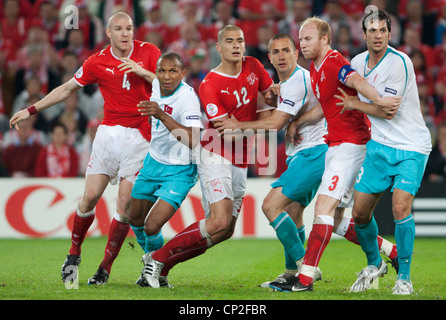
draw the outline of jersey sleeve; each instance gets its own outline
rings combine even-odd
[[[181,124],[187,127],[203,128],[201,121],[201,114],[200,103],[198,98],[195,92],[190,91],[187,95],[184,100],[185,102],[182,109],[181,116]],[[189,90],[193,90],[192,88]]]
[[[413,67],[412,63],[408,63],[402,58],[398,57],[392,64],[392,71],[387,73],[387,78],[385,83],[385,87],[383,89],[383,97],[388,96],[402,96],[406,88],[408,80],[408,72],[414,73]],[[412,71],[409,70],[411,67]]]
[[[77,71],[74,76],[76,82],[82,87],[91,84],[98,82],[95,76],[95,67],[94,69],[96,55],[93,55],[89,57]]]
[[[281,92],[280,97],[278,103],[277,110],[285,112],[293,116],[295,116],[303,106],[307,102],[309,98],[309,93],[308,88],[306,84],[306,80],[303,73],[301,69],[296,72],[301,72],[302,76],[297,79],[299,80],[292,83],[287,83],[281,86]]]
[[[211,84],[211,80],[209,80],[204,83],[203,81],[200,86],[199,91],[199,95],[205,111],[207,118],[211,121],[224,116],[228,114],[226,110],[221,102],[221,96],[219,91]]]

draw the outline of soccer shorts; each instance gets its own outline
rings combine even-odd
[[[307,207],[315,196],[320,185],[325,166],[325,157],[328,147],[326,144],[301,150],[294,155],[287,158],[286,163],[288,167],[287,168],[278,179],[271,184],[271,188],[282,187],[282,193],[291,200],[296,201]]]
[[[228,160],[201,147],[201,160],[198,166],[199,179],[202,191],[202,205],[205,212],[206,219],[210,213],[210,204],[220,201],[227,198],[233,201],[233,210],[232,215],[237,218],[239,215],[246,188],[247,176],[247,168],[241,168],[234,165]]]
[[[351,207],[353,204],[353,193],[355,181],[366,154],[366,145],[358,145],[350,143],[342,143],[342,144],[330,147],[328,149],[325,160],[325,170],[322,177],[322,181],[319,189],[319,193],[329,196],[340,201],[339,207]]]
[[[133,186],[131,196],[136,199],[143,199],[148,200],[154,203],[158,199],[165,201],[172,205],[176,210],[180,207],[190,190],[196,183],[198,179],[197,165],[193,164],[189,165],[168,165],[160,163],[155,160],[148,154],[144,160],[144,166],[140,171]]]
[[[397,149],[381,144],[372,140],[367,143],[367,150],[366,157],[358,175],[355,187],[357,191],[370,194],[375,193],[381,193],[391,186],[391,192],[395,188],[403,190],[415,196],[421,183],[424,173],[428,158],[428,155],[417,152]]]
[[[110,184],[116,184],[122,177],[133,183],[135,182],[136,176],[143,165],[143,161],[149,150],[149,143],[140,133],[138,129],[119,126],[113,126],[99,125],[92,147],[92,151],[89,162],[87,166],[86,175],[95,174],[104,174],[110,176]]]

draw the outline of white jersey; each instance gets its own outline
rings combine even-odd
[[[153,90],[150,100],[158,103],[161,109],[178,123],[186,127],[192,127],[203,128],[201,121],[201,112],[199,99],[193,88],[184,82],[181,82],[179,86],[172,95],[161,97],[159,80],[155,79],[152,84]],[[150,156],[158,162],[168,165],[187,165],[192,163],[192,150],[182,143],[178,141],[164,125],[163,123],[154,117],[152,117],[152,136],[150,144]]]
[[[369,56],[368,51],[362,53],[353,58],[351,62],[352,67],[372,85],[382,97],[389,96],[402,96],[402,101],[398,111],[394,118],[390,120],[369,116],[371,124],[371,131],[372,139],[377,142],[390,147],[407,151],[413,151],[425,154],[429,154],[432,147],[430,134],[422,115],[420,107],[419,98],[415,75],[413,65],[409,57],[404,53],[396,50],[389,46],[385,55],[379,63],[371,70],[367,66]],[[359,95],[361,101],[371,102],[361,95]]]
[[[285,81],[280,83],[280,95],[278,98],[277,110],[287,113],[293,116],[300,115],[311,109],[319,103],[313,92],[311,86],[310,72],[298,66],[297,66],[290,78]],[[316,146],[316,145],[325,144],[325,141],[323,136],[327,134],[324,118],[315,124],[306,126],[299,131],[303,139],[301,143],[296,146],[292,143],[291,144],[287,135],[286,138],[286,154],[290,156],[294,155],[300,150]]]

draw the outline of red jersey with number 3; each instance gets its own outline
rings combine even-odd
[[[212,120],[225,116],[233,116],[239,121],[253,121],[257,119],[257,101],[258,91],[262,92],[268,90],[273,83],[272,79],[261,63],[255,58],[246,56],[243,60],[241,72],[237,76],[232,76],[220,73],[214,70],[208,73],[201,83],[199,90],[199,95],[208,119],[210,120],[208,129],[213,129]],[[248,143],[248,138],[243,138],[243,143],[236,141],[231,143],[225,142],[219,136],[216,142],[215,130],[207,130],[203,137],[201,142],[202,146],[208,150],[223,156],[237,166],[242,168],[247,167],[247,157],[252,147],[252,143]]]
[[[111,126],[120,125],[124,127],[137,128],[146,139],[150,142],[151,132],[151,128],[148,120],[148,116],[141,116],[137,109],[137,104],[141,101],[150,99],[152,89],[151,84],[141,77],[133,73],[124,74],[124,71],[119,71],[118,67],[123,61],[113,54],[111,45],[89,57],[75,74],[75,80],[81,86],[97,83],[104,100],[104,116],[102,124]],[[152,72],[156,73],[156,64],[161,52],[157,47],[150,43],[133,40],[133,48],[128,58],[134,61],[142,67]]]
[[[349,62],[338,52],[334,50],[330,50],[317,70],[312,62],[310,69],[311,82],[312,88],[322,107],[327,123],[327,128],[328,134],[325,136],[327,144],[330,146],[338,145],[345,142],[356,144],[364,144],[371,139],[370,123],[367,115],[359,111],[353,110],[346,111],[342,114],[340,113],[343,107],[335,105],[341,101],[333,95],[342,95],[338,89],[340,86],[348,95],[355,96],[358,94],[356,90],[349,87],[344,84],[349,75],[354,71],[351,67]]]

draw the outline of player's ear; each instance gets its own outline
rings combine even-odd
[[[106,34],[108,38],[111,38],[111,32],[109,28],[106,28]]]

